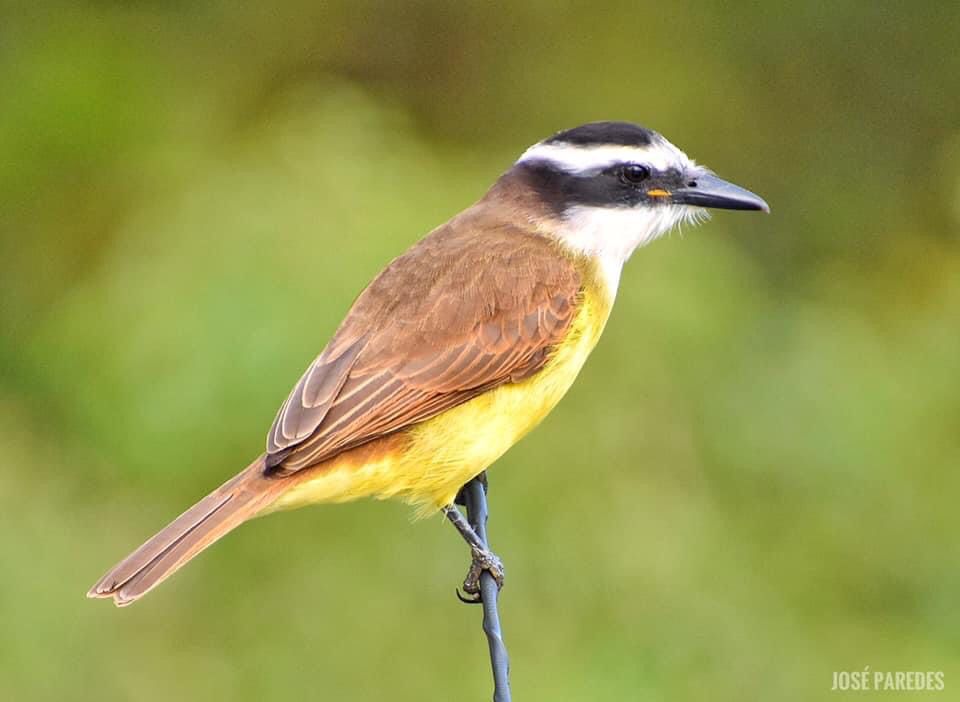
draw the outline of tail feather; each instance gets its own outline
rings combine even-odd
[[[257,514],[277,497],[281,481],[263,477],[263,457],[261,456],[243,471],[190,508],[104,575],[86,594],[92,598],[113,598],[116,605],[123,606],[132,603],[170,576],[200,552],[230,531]]]

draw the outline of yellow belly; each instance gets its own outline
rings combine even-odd
[[[347,501],[361,497],[398,498],[417,506],[419,515],[429,514],[452,502],[461,486],[487,468],[541,421],[567,392],[600,337],[611,306],[603,296],[587,294],[566,337],[557,347],[543,369],[521,382],[505,384],[409,429],[389,450],[350,452],[291,478],[291,487],[280,496],[269,511],[291,508],[314,503]]]

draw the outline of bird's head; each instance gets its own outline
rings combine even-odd
[[[543,230],[576,252],[596,258],[616,272],[637,247],[650,242],[684,221],[696,222],[708,216],[706,208],[769,211],[767,203],[755,194],[721,179],[686,156],[683,152],[654,131],[626,122],[594,122],[560,132],[536,144],[523,153],[508,174],[511,180],[528,190],[544,214]]]

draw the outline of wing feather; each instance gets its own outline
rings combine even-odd
[[[329,345],[311,365],[284,402],[267,437],[267,465],[271,470],[287,474],[320,462],[344,450],[415,424],[467,401],[495,386],[524,379],[539,370],[570,327],[580,297],[581,281],[575,267],[542,236],[504,225],[477,236],[477,222],[463,216],[440,228],[389,265],[359,297]]]

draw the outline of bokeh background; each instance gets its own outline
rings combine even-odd
[[[831,700],[833,671],[945,671],[946,699],[960,691],[960,55],[960,5],[953,3],[518,2],[496,6],[479,2],[47,2],[0,4],[0,698],[7,700],[481,700],[490,697],[489,668],[477,609],[457,604],[452,593],[466,569],[466,550],[440,518],[414,523],[403,505],[368,503],[303,510],[247,524],[135,607],[120,611],[82,596],[106,568],[259,452],[276,408],[368,278],[425,232],[472,202],[529,143],[586,120],[629,119],[660,130],[703,164],[768,198],[772,216],[719,212],[709,224],[641,250],[628,265],[608,332],[564,404],[492,470],[492,537],[510,572],[502,608],[517,700]]]

